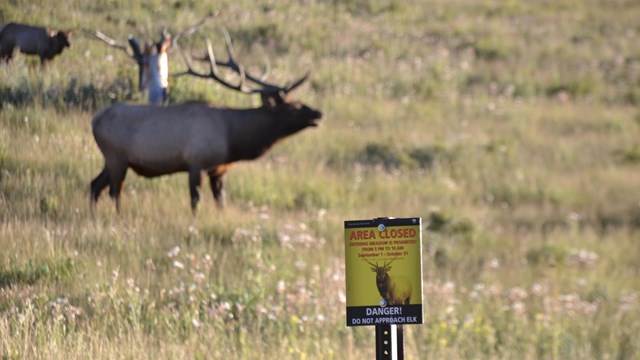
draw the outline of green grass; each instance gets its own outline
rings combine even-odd
[[[373,327],[345,328],[343,221],[384,216],[423,218],[425,325],[404,327],[406,358],[567,359],[607,358],[634,359],[640,357],[640,255],[637,242],[640,232],[640,71],[640,5],[635,1],[392,1],[293,1],[145,2],[65,0],[61,3],[12,1],[0,6],[0,22],[46,19],[52,28],[76,29],[71,47],[42,70],[37,60],[16,54],[13,62],[0,67],[0,358],[104,359],[197,358],[370,359],[375,355]],[[138,92],[135,64],[123,53],[91,38],[91,30],[100,30],[123,42],[129,33],[141,40],[156,39],[164,26],[173,32],[194,23],[210,10],[221,10],[219,17],[180,42],[183,48],[202,52],[205,36],[212,40],[216,54],[224,54],[220,26],[228,28],[240,60],[257,73],[267,55],[272,69],[271,80],[283,84],[311,69],[313,78],[294,96],[325,113],[324,123],[280,143],[259,161],[236,164],[227,177],[228,208],[218,210],[206,186],[196,215],[191,214],[185,173],[151,180],[128,173],[120,214],[105,194],[91,214],[87,187],[102,167],[102,158],[91,135],[90,120],[99,109],[116,101],[146,101]],[[257,98],[234,93],[206,80],[171,77],[171,102],[202,99],[240,108],[259,104]],[[179,54],[170,54],[171,73],[186,68]]]

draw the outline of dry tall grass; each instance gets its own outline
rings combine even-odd
[[[228,27],[241,60],[257,69],[265,53],[270,58],[274,81],[285,82],[312,68],[312,81],[294,95],[326,113],[323,125],[285,140],[259,161],[239,164],[227,177],[229,208],[219,212],[210,196],[204,196],[196,216],[190,214],[186,174],[147,180],[129,172],[119,215],[105,195],[92,215],[89,210],[88,183],[101,170],[102,158],[91,136],[90,119],[99,108],[113,101],[145,101],[135,90],[135,66],[122,53],[90,38],[87,31],[98,28],[122,40],[130,33],[155,40],[164,25],[173,31],[194,23],[212,8],[208,2],[63,1],[63,12],[58,2],[17,0],[0,5],[0,22],[46,19],[51,28],[78,28],[70,49],[44,69],[23,55],[0,67],[0,352],[2,359],[149,358],[207,358],[362,359],[374,357],[373,328],[345,328],[343,220],[385,216],[421,216],[424,224],[425,325],[406,327],[406,358],[479,358],[634,359],[640,355],[639,277],[640,183],[640,43],[640,4],[636,1],[372,1],[219,1],[220,18],[184,40],[183,47],[201,52],[204,35],[213,39],[217,53],[224,53],[218,25]],[[232,93],[204,80],[172,79],[172,101],[203,99],[232,106],[256,106],[257,99]],[[171,57],[172,72],[184,69],[179,55]]]

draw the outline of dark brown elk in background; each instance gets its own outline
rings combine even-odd
[[[308,73],[288,86],[284,87],[260,81],[254,82],[254,87],[248,87],[245,83],[245,73],[239,64],[229,68],[239,68],[240,81],[237,85],[229,83],[218,74],[211,44],[207,41],[210,73],[201,73],[193,70],[187,58],[188,70],[178,75],[188,75],[215,80],[228,88],[248,94],[260,94],[262,101],[262,107],[238,109],[210,105],[203,102],[190,102],[162,107],[146,105],[118,104],[108,107],[97,114],[91,123],[95,140],[105,159],[104,168],[91,183],[91,204],[95,204],[101,192],[109,185],[109,195],[115,200],[116,208],[120,208],[120,193],[128,168],[145,177],[153,177],[180,172],[188,172],[191,207],[194,213],[200,198],[201,172],[207,172],[215,200],[221,208],[224,204],[223,177],[234,162],[256,159],[270,149],[275,143],[308,127],[317,126],[322,116],[321,112],[299,102],[287,98],[287,94],[304,83],[309,77]]]
[[[6,61],[11,60],[15,47],[22,53],[30,55],[38,55],[42,65],[56,56],[62,53],[65,48],[70,46],[69,40],[71,33],[70,31],[61,31],[55,32],[45,28],[22,24],[14,23],[7,23],[0,30],[0,58]]]

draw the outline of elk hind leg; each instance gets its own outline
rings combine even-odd
[[[193,213],[195,213],[197,205],[199,201],[200,196],[199,195],[199,189],[201,185],[201,172],[199,168],[189,170],[189,185],[191,201],[191,208]]]
[[[223,177],[224,173],[220,174],[214,171],[208,172],[210,183],[211,189],[213,193],[214,198],[219,208],[224,208],[226,200],[225,198],[225,194],[223,181]]]

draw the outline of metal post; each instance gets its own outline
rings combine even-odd
[[[375,326],[376,340],[376,360],[403,360],[404,358],[403,332],[402,325],[395,325],[384,324]]]
[[[396,347],[397,359],[400,360],[404,360],[404,342],[403,325],[395,325],[393,326],[397,326],[396,339]]]
[[[376,360],[388,360],[392,359],[391,355],[392,351],[391,346],[391,325],[385,324],[381,325],[375,325],[376,341]]]

